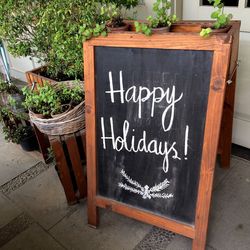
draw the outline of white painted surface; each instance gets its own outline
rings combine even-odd
[[[137,11],[136,19],[145,20],[149,15],[153,15],[153,10],[152,12],[153,6],[153,4],[157,1],[155,0],[142,0],[140,4],[136,7]],[[179,19],[181,19],[182,13],[182,1],[180,0],[171,0],[172,4],[172,8],[170,12],[177,15]],[[132,12],[134,11],[131,11],[130,14],[131,17],[133,17]]]
[[[4,44],[6,53],[7,55],[10,68],[10,71],[11,77],[22,80],[22,81],[26,81],[25,72],[33,69],[40,66],[41,65],[37,63],[35,59],[31,59],[28,57],[15,57],[10,54],[7,50],[6,48],[7,48],[6,44]]]
[[[225,13],[232,13],[235,19],[241,20],[242,24],[241,26],[240,41],[240,49],[239,54],[240,66],[238,70],[237,87],[236,91],[235,112],[234,119],[233,138],[233,142],[248,148],[250,148],[250,17],[250,8],[245,8],[246,0],[239,0],[239,7],[225,7]],[[212,13],[213,8],[209,6],[200,6],[200,0],[183,0],[183,20],[209,20],[211,11]]]

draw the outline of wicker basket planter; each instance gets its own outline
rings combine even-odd
[[[46,119],[40,116],[40,114],[35,114],[31,111],[29,111],[30,120],[33,122],[40,131],[42,133],[48,135],[64,135],[73,133],[83,129],[85,129],[85,108],[84,101],[82,101],[82,102],[73,108],[71,109],[69,108],[66,112],[59,114],[55,115],[51,118]],[[58,89],[60,88],[60,84],[62,84],[66,85],[69,89],[73,87],[74,83],[70,81],[65,81],[67,82],[53,82],[49,83],[53,86],[54,89]],[[82,85],[83,87],[83,82]]]

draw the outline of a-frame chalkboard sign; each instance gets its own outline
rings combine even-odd
[[[124,215],[183,235],[193,239],[193,249],[205,249],[205,244],[214,172],[229,62],[230,56],[231,42],[227,35],[215,35],[208,39],[200,38],[198,34],[190,33],[168,33],[170,34],[148,36],[132,33],[111,34],[107,37],[94,38],[84,44],[86,108],[88,203],[88,223],[93,226],[98,226],[98,207],[107,208]]]

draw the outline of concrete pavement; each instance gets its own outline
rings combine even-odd
[[[0,247],[5,250],[20,249],[27,250],[50,249],[119,250],[160,249],[181,250],[191,249],[191,240],[186,238],[119,215],[106,210],[101,210],[100,229],[93,229],[87,226],[86,201],[82,201],[74,206],[68,206],[61,184],[53,165],[44,165],[37,154],[27,154],[17,145],[6,143],[0,133]],[[209,222],[209,228],[207,244],[207,250],[245,250],[250,249],[250,162],[233,156],[230,170],[224,170],[217,167],[216,172],[211,214]]]

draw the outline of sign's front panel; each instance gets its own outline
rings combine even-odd
[[[95,47],[96,116],[98,187],[98,194],[105,197],[173,219],[186,223],[194,224],[203,142],[204,131],[213,56],[213,52],[207,51],[146,49],[103,47]]]

